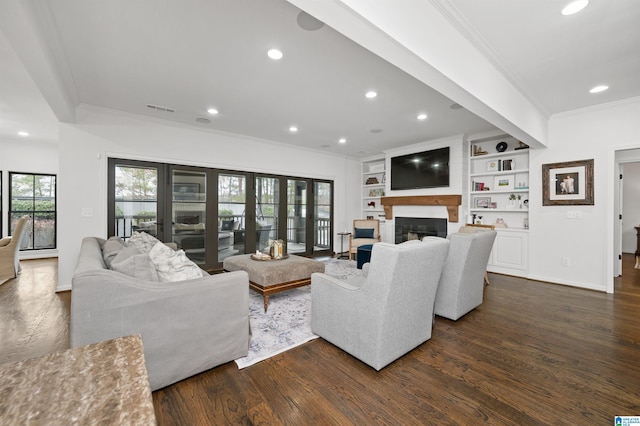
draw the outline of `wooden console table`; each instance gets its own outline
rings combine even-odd
[[[155,415],[140,336],[128,336],[72,349],[14,363],[0,365],[0,424],[7,425],[27,424],[32,425],[110,424],[117,425],[156,425]]]

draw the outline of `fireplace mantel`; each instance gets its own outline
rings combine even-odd
[[[449,220],[451,222],[458,222],[458,207],[461,205],[462,195],[434,195],[432,196],[408,196],[382,197],[380,202],[383,205],[386,219],[393,219],[393,205],[414,206],[445,206],[447,209]]]

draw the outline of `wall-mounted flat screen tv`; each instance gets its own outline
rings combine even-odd
[[[400,190],[441,187],[449,187],[449,170],[450,148],[446,147],[438,149],[400,156],[391,158],[391,190]]]

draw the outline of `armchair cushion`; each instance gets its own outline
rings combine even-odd
[[[374,238],[374,229],[372,228],[355,228],[354,234],[354,238]]]

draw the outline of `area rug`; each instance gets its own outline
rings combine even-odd
[[[311,332],[311,286],[306,286],[270,295],[268,309],[265,314],[262,296],[251,289],[249,302],[251,331],[250,344],[248,356],[234,360],[240,369],[245,368],[314,339],[319,337]],[[351,276],[358,276],[362,274],[360,270],[356,268],[356,262],[348,260],[329,259],[325,262],[325,273],[341,279],[345,279]]]

